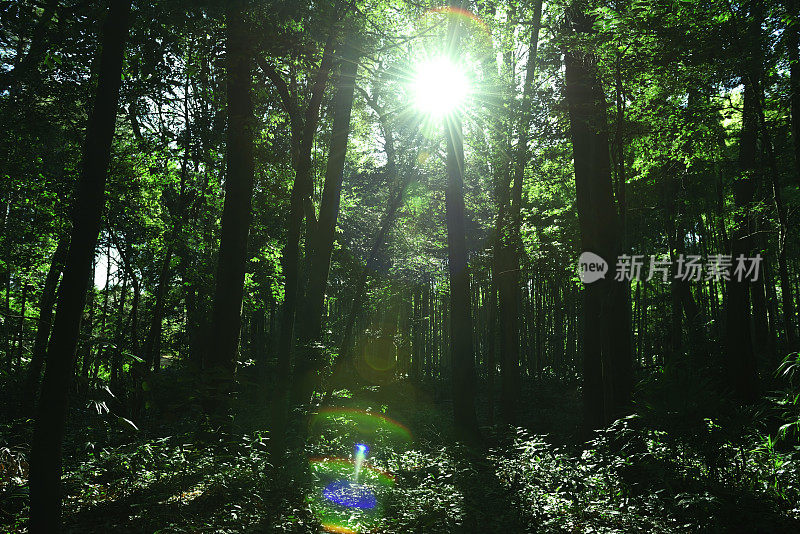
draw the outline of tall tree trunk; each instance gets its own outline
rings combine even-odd
[[[5,285],[4,306],[5,317],[3,323],[3,333],[5,348],[5,357],[7,370],[10,374],[12,365],[12,338],[11,317],[10,295],[11,291],[11,268],[7,264],[7,269],[4,278]]]
[[[30,285],[27,281],[23,281],[22,285],[21,300],[19,323],[17,337],[16,364],[17,370],[21,370],[21,361],[23,352],[26,312],[27,298]]]
[[[80,320],[86,297],[87,279],[94,255],[104,203],[105,185],[118,103],[125,43],[128,33],[131,0],[111,0],[109,12],[104,25],[99,58],[98,81],[88,125],[82,159],[82,169],[74,197],[71,238],[62,281],[57,298],[57,310],[46,359],[47,363],[44,375],[31,449],[30,472],[30,512],[29,533],[34,534],[53,534],[60,531],[61,509],[61,480],[62,446],[67,410],[67,398],[73,373]]]
[[[48,341],[50,335],[52,316],[56,298],[56,291],[69,244],[68,237],[64,236],[60,239],[46,276],[39,305],[39,317],[37,323],[37,330],[32,351],[31,361],[29,365],[24,391],[26,410],[30,412],[34,408]]]
[[[420,380],[421,372],[421,354],[422,354],[420,325],[421,321],[420,315],[421,305],[421,289],[419,285],[415,285],[411,294],[412,302],[412,313],[411,318],[412,340],[410,378],[413,383],[418,384]]]
[[[520,256],[523,252],[520,233],[522,194],[525,168],[529,158],[528,146],[530,117],[531,97],[535,72],[542,8],[542,0],[537,0],[534,9],[522,99],[517,126],[517,144],[514,151],[513,177],[509,199],[510,208],[506,216],[499,214],[499,226],[498,245],[495,249],[496,261],[496,275],[498,288],[502,347],[501,360],[501,413],[505,422],[514,423],[517,417],[520,391],[519,312],[520,290],[519,283]]]
[[[315,76],[310,100],[301,123],[296,105],[292,100],[285,83],[272,68],[261,62],[262,68],[278,87],[292,123],[293,162],[295,170],[295,177],[291,191],[286,241],[282,254],[282,264],[284,276],[284,298],[281,325],[277,349],[278,360],[277,377],[280,387],[276,389],[276,397],[273,402],[273,429],[275,437],[273,444],[275,452],[283,452],[285,430],[291,378],[292,348],[294,337],[295,317],[298,303],[300,239],[304,212],[308,220],[308,226],[313,228],[316,223],[313,219],[314,215],[305,207],[312,191],[311,176],[311,153],[318,124],[319,110],[331,65],[333,50],[333,34],[326,42],[319,68]]]
[[[778,218],[778,250],[777,254],[778,266],[778,272],[781,288],[781,296],[784,326],[788,351],[796,351],[798,347],[796,326],[795,297],[789,274],[787,259],[787,241],[790,223],[788,219],[787,209],[783,196],[781,185],[778,178],[779,174],[774,152],[771,136],[767,127],[762,107],[759,116],[761,133],[764,147],[767,153],[768,173],[773,195],[773,200]],[[774,286],[767,288],[774,291]]]
[[[149,329],[144,348],[145,374],[152,371],[156,372],[160,369],[161,351],[161,340],[167,290],[171,280],[171,262],[177,241],[180,237],[183,227],[187,208],[186,189],[188,177],[188,170],[192,141],[190,124],[189,103],[191,77],[187,72],[183,89],[183,119],[184,123],[183,148],[183,155],[181,164],[179,189],[177,197],[177,204],[174,209],[172,228],[165,238],[167,246],[162,262],[157,285],[156,298]],[[191,52],[186,52],[189,57]]]
[[[800,2],[796,0],[787,0],[786,4],[788,19],[788,24],[786,28],[786,33],[790,75],[790,106],[792,137],[795,159],[795,170],[796,182],[800,187]]]
[[[130,254],[130,245],[124,248],[114,232],[110,230],[109,234],[111,239],[121,258],[122,267],[131,283],[132,289],[132,297],[131,310],[129,318],[129,325],[126,329],[130,329],[130,352],[137,357],[139,357],[138,341],[138,309],[140,297],[140,284],[135,272]],[[111,369],[112,389],[118,384],[119,375],[122,365],[122,349],[119,345],[112,356]],[[138,387],[134,395],[139,395],[142,389]]]
[[[446,122],[447,166],[446,211],[448,254],[448,268],[450,287],[450,342],[454,421],[456,431],[461,439],[474,442],[480,437],[476,418],[474,393],[475,381],[474,357],[472,342],[472,322],[470,296],[470,277],[468,269],[465,227],[463,185],[464,165],[463,141],[460,118],[451,116]]]
[[[495,417],[495,377],[497,364],[496,359],[497,316],[497,289],[493,275],[491,280],[488,285],[489,295],[488,305],[487,332],[486,365],[487,371],[487,392],[488,398],[487,402],[488,420],[488,425],[494,425]]]
[[[761,65],[761,26],[763,11],[759,0],[755,0],[751,8],[747,40],[747,55],[742,80],[744,84],[744,104],[739,152],[739,166],[741,175],[733,184],[734,202],[739,214],[735,220],[735,227],[730,239],[733,262],[741,255],[749,257],[753,249],[753,219],[751,208],[757,186],[756,175],[759,171],[758,131],[759,127],[759,85]],[[726,332],[725,336],[730,384],[734,393],[739,400],[747,403],[756,399],[758,391],[758,381],[757,366],[751,338],[750,283],[747,279],[738,280],[733,276],[727,285]]]
[[[125,307],[127,298],[128,286],[128,272],[123,270],[123,275],[117,314],[117,324],[115,330],[113,350],[110,363],[110,380],[113,387],[117,385],[119,377],[121,351],[125,333]]]
[[[304,358],[298,358],[294,384],[295,390],[295,402],[305,403],[318,385],[317,375],[321,358],[310,344],[320,340],[325,294],[340,204],[340,199],[354,91],[360,53],[352,35],[350,41],[343,47],[339,77],[333,103],[333,115],[332,134],[325,179],[316,231],[310,242],[310,266],[306,302],[305,324],[299,335],[300,342],[304,347]]]
[[[569,112],[574,162],[578,212],[582,250],[595,253],[604,259],[612,270],[618,253],[617,214],[614,204],[610,164],[605,97],[597,75],[596,57],[569,48],[565,53],[566,84],[565,89]],[[630,389],[629,357],[618,353],[619,335],[628,339],[626,311],[620,304],[619,292],[623,290],[622,283],[614,281],[608,272],[605,278],[586,285],[584,295],[583,373],[584,377],[584,423],[586,428],[597,428],[610,421],[626,404]],[[574,6],[570,10],[570,21],[578,33],[590,33],[593,19]]]
[[[217,268],[212,322],[214,334],[211,338],[210,349],[205,355],[204,374],[206,385],[204,410],[216,423],[227,423],[230,396],[233,392],[241,323],[241,309],[247,257],[247,246],[250,223],[254,173],[253,140],[256,127],[251,96],[251,64],[250,33],[245,15],[245,2],[237,1],[228,3],[226,12],[228,124],[226,150],[227,169],[219,257]]]
[[[162,262],[157,283],[155,299],[153,307],[151,320],[143,350],[144,360],[144,375],[148,374],[152,371],[157,371],[160,366],[160,345],[165,304],[167,288],[169,283],[170,273],[170,266],[173,253],[173,243],[172,238],[168,238],[169,241]]]
[[[773,198],[779,218],[779,232],[778,267],[782,298],[784,325],[789,351],[797,351],[797,341],[796,316],[793,287],[790,281],[787,259],[786,241],[789,228],[785,206],[774,166],[770,175],[772,180]]]
[[[470,295],[470,278],[467,255],[463,183],[465,167],[461,118],[456,114],[445,118],[447,184],[445,193],[449,283],[450,287],[449,311],[450,323],[449,327],[454,425],[458,437],[468,443],[479,441],[480,437],[475,409],[475,367],[472,337],[473,330]],[[454,54],[459,48],[460,34],[458,22],[451,19],[448,30],[448,50]]]

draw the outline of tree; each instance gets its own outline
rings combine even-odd
[[[25,386],[26,409],[32,411],[35,406],[47,345],[50,336],[52,316],[56,298],[56,291],[68,247],[68,242],[65,238],[60,240],[50,264],[42,291],[39,307],[39,315],[34,343]]]
[[[31,508],[29,530],[33,534],[51,534],[60,531],[61,507],[61,455],[67,409],[67,398],[73,374],[80,321],[86,297],[86,282],[95,252],[104,202],[105,185],[118,103],[123,58],[129,24],[130,0],[111,0],[101,39],[102,47],[98,59],[97,86],[88,124],[82,158],[82,169],[74,197],[70,243],[56,305],[56,315],[46,358],[46,364],[31,450],[30,473]]]
[[[227,171],[219,257],[217,268],[212,325],[215,333],[205,357],[203,373],[207,384],[205,412],[215,418],[226,418],[228,410],[228,401],[233,389],[239,342],[243,288],[247,259],[247,245],[251,216],[251,203],[254,177],[253,144],[255,125],[251,95],[251,50],[246,15],[246,1],[230,2],[226,9],[227,27],[227,68],[228,124],[226,150]]]
[[[455,428],[460,438],[466,441],[476,441],[480,437],[475,409],[475,379],[470,278],[468,267],[465,227],[463,182],[465,166],[461,118],[454,114],[444,120],[447,151],[446,224],[447,230],[448,269],[450,288],[450,347],[452,362],[453,408]],[[448,33],[448,49],[452,54],[459,48],[459,24],[451,20]]]
[[[346,156],[351,114],[360,52],[357,42],[357,35],[353,32],[341,50],[341,63],[336,90],[333,100],[333,120],[331,138],[324,185],[315,234],[309,238],[310,244],[308,255],[310,259],[304,326],[299,336],[301,344],[306,346],[306,355],[313,349],[307,345],[319,340],[321,333],[324,301],[339,209],[344,167]],[[295,400],[302,403],[307,400],[315,386],[314,374],[318,372],[319,363],[316,358],[306,356],[300,364],[299,372],[295,373],[297,393]]]
[[[596,253],[611,266],[615,265],[618,251],[617,218],[614,202],[611,176],[605,96],[597,74],[597,58],[574,43],[565,52],[565,90],[569,113],[570,132],[573,148],[575,182],[582,251]],[[584,290],[583,389],[584,423],[587,428],[597,428],[610,421],[626,403],[630,390],[630,363],[627,355],[621,349],[628,337],[626,316],[630,311],[623,306],[619,294],[623,289],[622,284],[608,276],[586,286]],[[573,4],[569,9],[568,19],[578,36],[587,36],[591,31],[593,18],[584,12],[579,4]]]
[[[16,61],[13,69],[9,71],[5,71],[0,74],[0,90],[11,88],[16,85],[31,73],[39,64],[47,49],[47,43],[48,33],[52,20],[56,14],[60,0],[47,0],[44,6],[41,14],[34,27],[27,52],[24,56]]]
[[[792,138],[794,153],[796,180],[800,187],[800,21],[800,2],[796,0],[786,0],[785,5],[787,12],[787,18],[789,22],[786,28],[786,42],[790,72],[789,89]]]
[[[759,176],[762,171],[759,144],[760,85],[762,64],[761,39],[761,26],[763,15],[761,0],[753,0],[750,5],[745,31],[746,54],[742,79],[744,86],[744,102],[740,138],[738,163],[741,174],[733,182],[734,203],[737,209],[734,230],[731,236],[731,255],[734,262],[740,257],[750,257],[754,247],[753,235],[754,225],[752,206],[755,197]],[[727,284],[726,333],[725,338],[730,382],[733,392],[741,401],[748,402],[755,400],[758,388],[758,374],[750,328],[751,314],[751,282],[745,278],[731,277]]]
[[[312,159],[311,155],[318,123],[320,107],[333,61],[334,35],[332,30],[325,44],[321,60],[311,83],[311,89],[306,109],[302,112],[288,85],[275,68],[266,61],[259,59],[259,67],[274,85],[280,96],[283,107],[289,117],[292,141],[292,162],[295,174],[291,190],[289,211],[286,221],[286,238],[281,259],[284,275],[284,299],[281,315],[281,327],[277,346],[278,362],[277,376],[283,387],[277,390],[273,403],[275,438],[273,442],[276,450],[282,449],[289,397],[291,379],[292,349],[295,334],[294,327],[299,298],[300,260],[300,245],[303,219],[305,214],[308,225],[313,228],[316,224],[310,197],[312,189],[311,178]]]
[[[520,396],[519,328],[520,274],[520,255],[524,253],[520,231],[523,182],[529,155],[528,141],[529,137],[531,98],[536,69],[536,62],[543,3],[537,0],[534,7],[522,100],[518,110],[517,143],[514,150],[513,177],[510,194],[504,189],[502,193],[503,198],[498,217],[499,234],[495,254],[495,274],[499,294],[500,322],[502,326],[501,395],[501,411],[506,422],[515,423]]]

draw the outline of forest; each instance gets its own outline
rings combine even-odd
[[[795,533],[800,526],[800,0],[0,0],[0,169],[0,532],[17,533]]]

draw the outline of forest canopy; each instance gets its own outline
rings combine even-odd
[[[0,0],[0,190],[0,530],[36,534],[69,532],[800,532],[800,296],[800,1],[796,0],[329,0],[316,2],[268,0]]]

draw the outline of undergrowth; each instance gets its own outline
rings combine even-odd
[[[408,425],[415,439],[409,442],[377,437],[371,441],[370,466],[393,476],[392,489],[381,496],[380,510],[363,531],[391,533],[424,532],[800,532],[800,455],[791,423],[795,414],[790,390],[767,396],[761,404],[741,409],[669,397],[655,381],[637,399],[637,412],[598,432],[587,442],[546,434],[547,417],[539,416],[533,430],[510,427],[484,428],[485,448],[468,449],[452,439],[448,404],[404,383],[343,393],[333,400],[340,405],[382,414]],[[104,431],[75,431],[64,476],[65,532],[221,532],[318,532],[322,526],[317,504],[322,494],[309,469],[309,458],[352,456],[353,443],[364,437],[346,420],[336,422],[324,432],[311,432],[302,446],[278,463],[270,454],[270,434],[259,427],[257,410],[250,409],[247,430],[214,441],[195,432],[192,421],[181,421],[155,432],[117,428],[113,423]],[[0,443],[0,515],[5,532],[24,532],[27,513],[27,448],[19,439],[24,422],[2,428]],[[541,384],[529,391],[544,412],[557,414],[565,393],[555,383]]]

